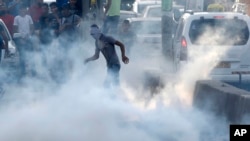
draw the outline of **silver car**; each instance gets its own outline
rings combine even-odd
[[[147,6],[143,12],[142,15],[142,17],[162,17],[162,9],[161,5],[149,5],[151,6]],[[173,20],[174,22],[178,22],[179,18],[184,14],[184,6],[180,5],[173,5],[172,9],[173,15]]]
[[[128,18],[128,19],[130,22],[132,30],[136,35],[136,44],[139,46],[145,47],[147,46],[155,48],[157,48],[161,47],[162,38],[161,33],[162,32],[161,25],[161,18]]]
[[[210,77],[213,79],[225,81],[236,81],[241,80],[240,76],[244,74],[244,78],[243,76],[242,79],[250,80],[250,55],[250,20],[248,16],[241,13],[229,12],[193,12],[189,13],[185,13],[179,21],[173,43],[173,50],[175,63],[177,70],[180,68],[183,62],[194,62],[210,55],[213,56],[209,61],[203,62],[209,64],[211,60],[211,65]]]

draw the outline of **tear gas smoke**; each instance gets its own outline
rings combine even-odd
[[[130,64],[126,65],[122,64],[121,71],[121,88],[107,89],[103,87],[103,83],[106,73],[105,59],[100,55],[99,60],[83,65],[83,60],[94,53],[94,43],[92,39],[88,41],[71,44],[75,48],[68,52],[73,60],[73,65],[70,69],[70,76],[65,76],[66,80],[64,84],[58,85],[49,77],[47,69],[43,67],[39,54],[33,60],[36,64],[36,68],[42,76],[46,76],[42,79],[38,79],[32,78],[26,79],[22,85],[4,85],[6,92],[0,103],[0,140],[5,141],[67,141],[71,140],[78,141],[82,140],[97,141],[114,141],[118,140],[123,141],[132,140],[136,141],[140,140],[147,141],[187,141],[185,140],[199,141],[208,139],[221,140],[227,139],[227,124],[222,120],[211,117],[207,114],[192,108],[192,94],[196,80],[209,78],[208,74],[214,65],[220,55],[218,54],[226,50],[212,47],[205,50],[201,49],[196,49],[192,54],[196,55],[194,60],[184,65],[176,75],[174,75],[170,63],[162,57],[160,52],[152,54],[155,50],[149,48],[146,56],[139,46],[133,46],[130,57]],[[164,83],[164,87],[154,95],[144,89],[144,78],[147,71],[159,74]],[[60,53],[60,47],[56,40],[45,56],[54,61],[56,56],[63,58],[65,54]],[[209,39],[213,38],[209,35]],[[49,64],[54,62],[46,62]]]

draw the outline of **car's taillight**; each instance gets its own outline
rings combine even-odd
[[[214,19],[223,19],[225,17],[223,16],[214,16]]]
[[[188,47],[187,46],[187,42],[185,38],[186,37],[182,37],[181,42],[181,46],[184,48]]]

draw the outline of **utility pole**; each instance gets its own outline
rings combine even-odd
[[[172,0],[162,0],[162,33],[162,50],[163,54],[169,61],[173,61],[173,51],[172,46],[173,26],[173,20],[172,7],[173,3]]]

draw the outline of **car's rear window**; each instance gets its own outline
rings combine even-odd
[[[150,5],[150,4],[140,4],[138,5],[138,13],[143,13],[146,7],[149,5]],[[152,5],[152,4],[151,4]]]
[[[161,34],[161,21],[155,20],[157,21],[135,21],[131,23],[132,31],[133,31],[137,34]]]
[[[150,8],[147,14],[147,17],[161,17],[162,16],[161,7],[156,7],[154,8]]]
[[[192,21],[189,31],[189,36],[192,44],[201,45],[245,45],[247,42],[249,38],[249,29],[246,22],[243,20],[235,18],[234,19],[216,18],[214,19],[201,19]]]
[[[143,12],[145,17],[161,17],[162,15],[162,11],[161,7],[152,7],[148,9],[148,11],[146,11],[147,9],[146,8]],[[184,7],[180,7],[176,6],[178,7],[172,7],[173,11],[173,14],[180,17],[183,13],[184,11],[184,9],[181,9]],[[147,12],[149,13],[146,13]]]

